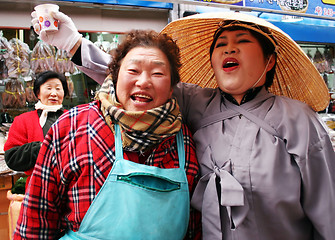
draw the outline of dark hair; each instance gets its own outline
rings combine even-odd
[[[113,80],[114,84],[116,84],[119,72],[122,59],[127,55],[130,50],[137,47],[154,47],[160,49],[166,56],[170,64],[171,76],[171,87],[175,86],[180,80],[179,70],[181,66],[180,60],[179,49],[175,42],[167,35],[158,33],[152,30],[132,30],[126,34],[126,37],[118,47],[111,52],[112,60],[108,67]]]
[[[231,26],[222,28],[223,27],[219,27],[214,34],[213,39],[213,41],[210,47],[210,57],[212,57],[212,54],[214,50],[217,40],[222,33],[224,31],[228,31],[245,30],[249,31],[252,35],[254,37],[257,39],[261,47],[265,58],[269,58],[273,53],[275,59],[275,61],[277,56],[275,51],[275,47],[271,41],[266,37],[259,32],[242,26],[232,24]],[[270,71],[269,70],[266,74],[266,81],[264,85],[267,89],[272,85],[275,73],[276,64],[276,60],[274,66]],[[258,26],[257,27],[258,29],[264,32],[264,34],[270,35],[274,41],[275,42],[276,42],[274,38],[272,37],[270,32],[266,27]],[[243,24],[249,25],[253,25],[246,22],[243,22]]]
[[[59,79],[60,80],[63,87],[64,92],[64,96],[67,96],[69,91],[66,79],[64,75],[57,72],[51,71],[45,71],[43,72],[38,74],[35,79],[33,89],[35,95],[37,98],[40,91],[40,86],[50,79],[55,78]]]

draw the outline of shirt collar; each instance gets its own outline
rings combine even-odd
[[[261,90],[263,86],[261,86],[259,87],[253,88],[248,90],[242,99],[241,103],[239,104],[233,97],[233,96],[225,92],[220,89],[220,91],[221,95],[229,101],[233,103],[234,104],[238,105],[242,105],[242,104],[250,101],[256,97],[256,96]]]

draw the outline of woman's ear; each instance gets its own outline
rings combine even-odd
[[[276,61],[276,56],[275,54],[271,54],[268,60],[268,62],[269,62],[266,70],[267,72],[271,70],[274,66]]]

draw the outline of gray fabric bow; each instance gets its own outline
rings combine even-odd
[[[201,178],[194,192],[191,203],[193,207],[194,207],[202,212],[202,222],[204,239],[208,239],[212,240],[217,239],[222,239],[222,234],[221,225],[220,213],[220,205],[225,206],[231,223],[230,228],[237,228],[246,216],[249,210],[249,206],[244,194],[243,188],[240,184],[231,174],[231,162],[227,160],[221,169],[216,166],[213,166],[213,171],[208,173]],[[221,195],[220,202],[219,204],[215,177],[220,177]]]

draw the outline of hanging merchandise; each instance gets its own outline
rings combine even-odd
[[[327,63],[324,57],[318,48],[316,50],[315,56],[314,54],[313,62],[315,66],[320,73],[325,73],[328,68]]]
[[[6,63],[8,70],[8,74],[9,78],[15,78],[24,77],[30,74],[30,50],[28,45],[17,38],[12,38],[14,39],[9,40],[9,43],[13,49],[12,53],[10,55],[6,61]]]
[[[55,70],[55,49],[54,47],[47,44],[42,41],[38,41],[34,48],[33,48],[31,56],[31,69],[34,73],[35,75],[44,71],[51,70]]]
[[[56,66],[55,68],[57,72],[65,74],[66,72],[71,73],[71,74],[75,72],[75,67],[74,63],[70,60],[69,52],[68,54],[67,51],[59,49],[57,49],[55,60]]]
[[[74,85],[73,81],[71,77],[71,74],[69,72],[65,72],[65,75],[67,82],[69,92],[68,95],[69,93],[69,98],[71,99],[77,97],[77,96],[74,90]]]
[[[4,36],[3,38],[3,33],[4,32],[0,31],[0,80],[3,80],[8,78],[8,69],[6,65],[6,60],[10,55],[13,50],[8,41]]]
[[[113,41],[110,46],[110,50],[115,49],[113,48],[117,48],[119,42],[119,38],[117,34],[113,37]]]
[[[11,78],[10,80],[6,82],[5,87],[5,92],[2,93],[2,105],[7,108],[22,108],[26,106],[26,97],[25,90],[22,83],[21,82],[18,78]]]
[[[310,49],[307,50],[307,55],[309,59],[313,62],[313,58],[310,52]]]
[[[31,76],[28,76],[24,78],[25,84],[25,91],[26,99],[28,106],[28,107],[32,107],[38,100],[33,91],[33,86],[34,82]]]
[[[103,40],[103,36],[104,35],[100,34],[97,37],[97,41],[93,44],[102,50],[107,53],[109,53],[109,52],[111,49],[111,45],[109,41],[105,41]]]
[[[333,64],[334,66],[333,55],[331,51],[331,48],[327,47],[326,47],[324,51],[324,57],[326,62],[327,62],[326,66],[327,66],[326,72],[329,73],[334,73],[334,71],[332,69]]]

